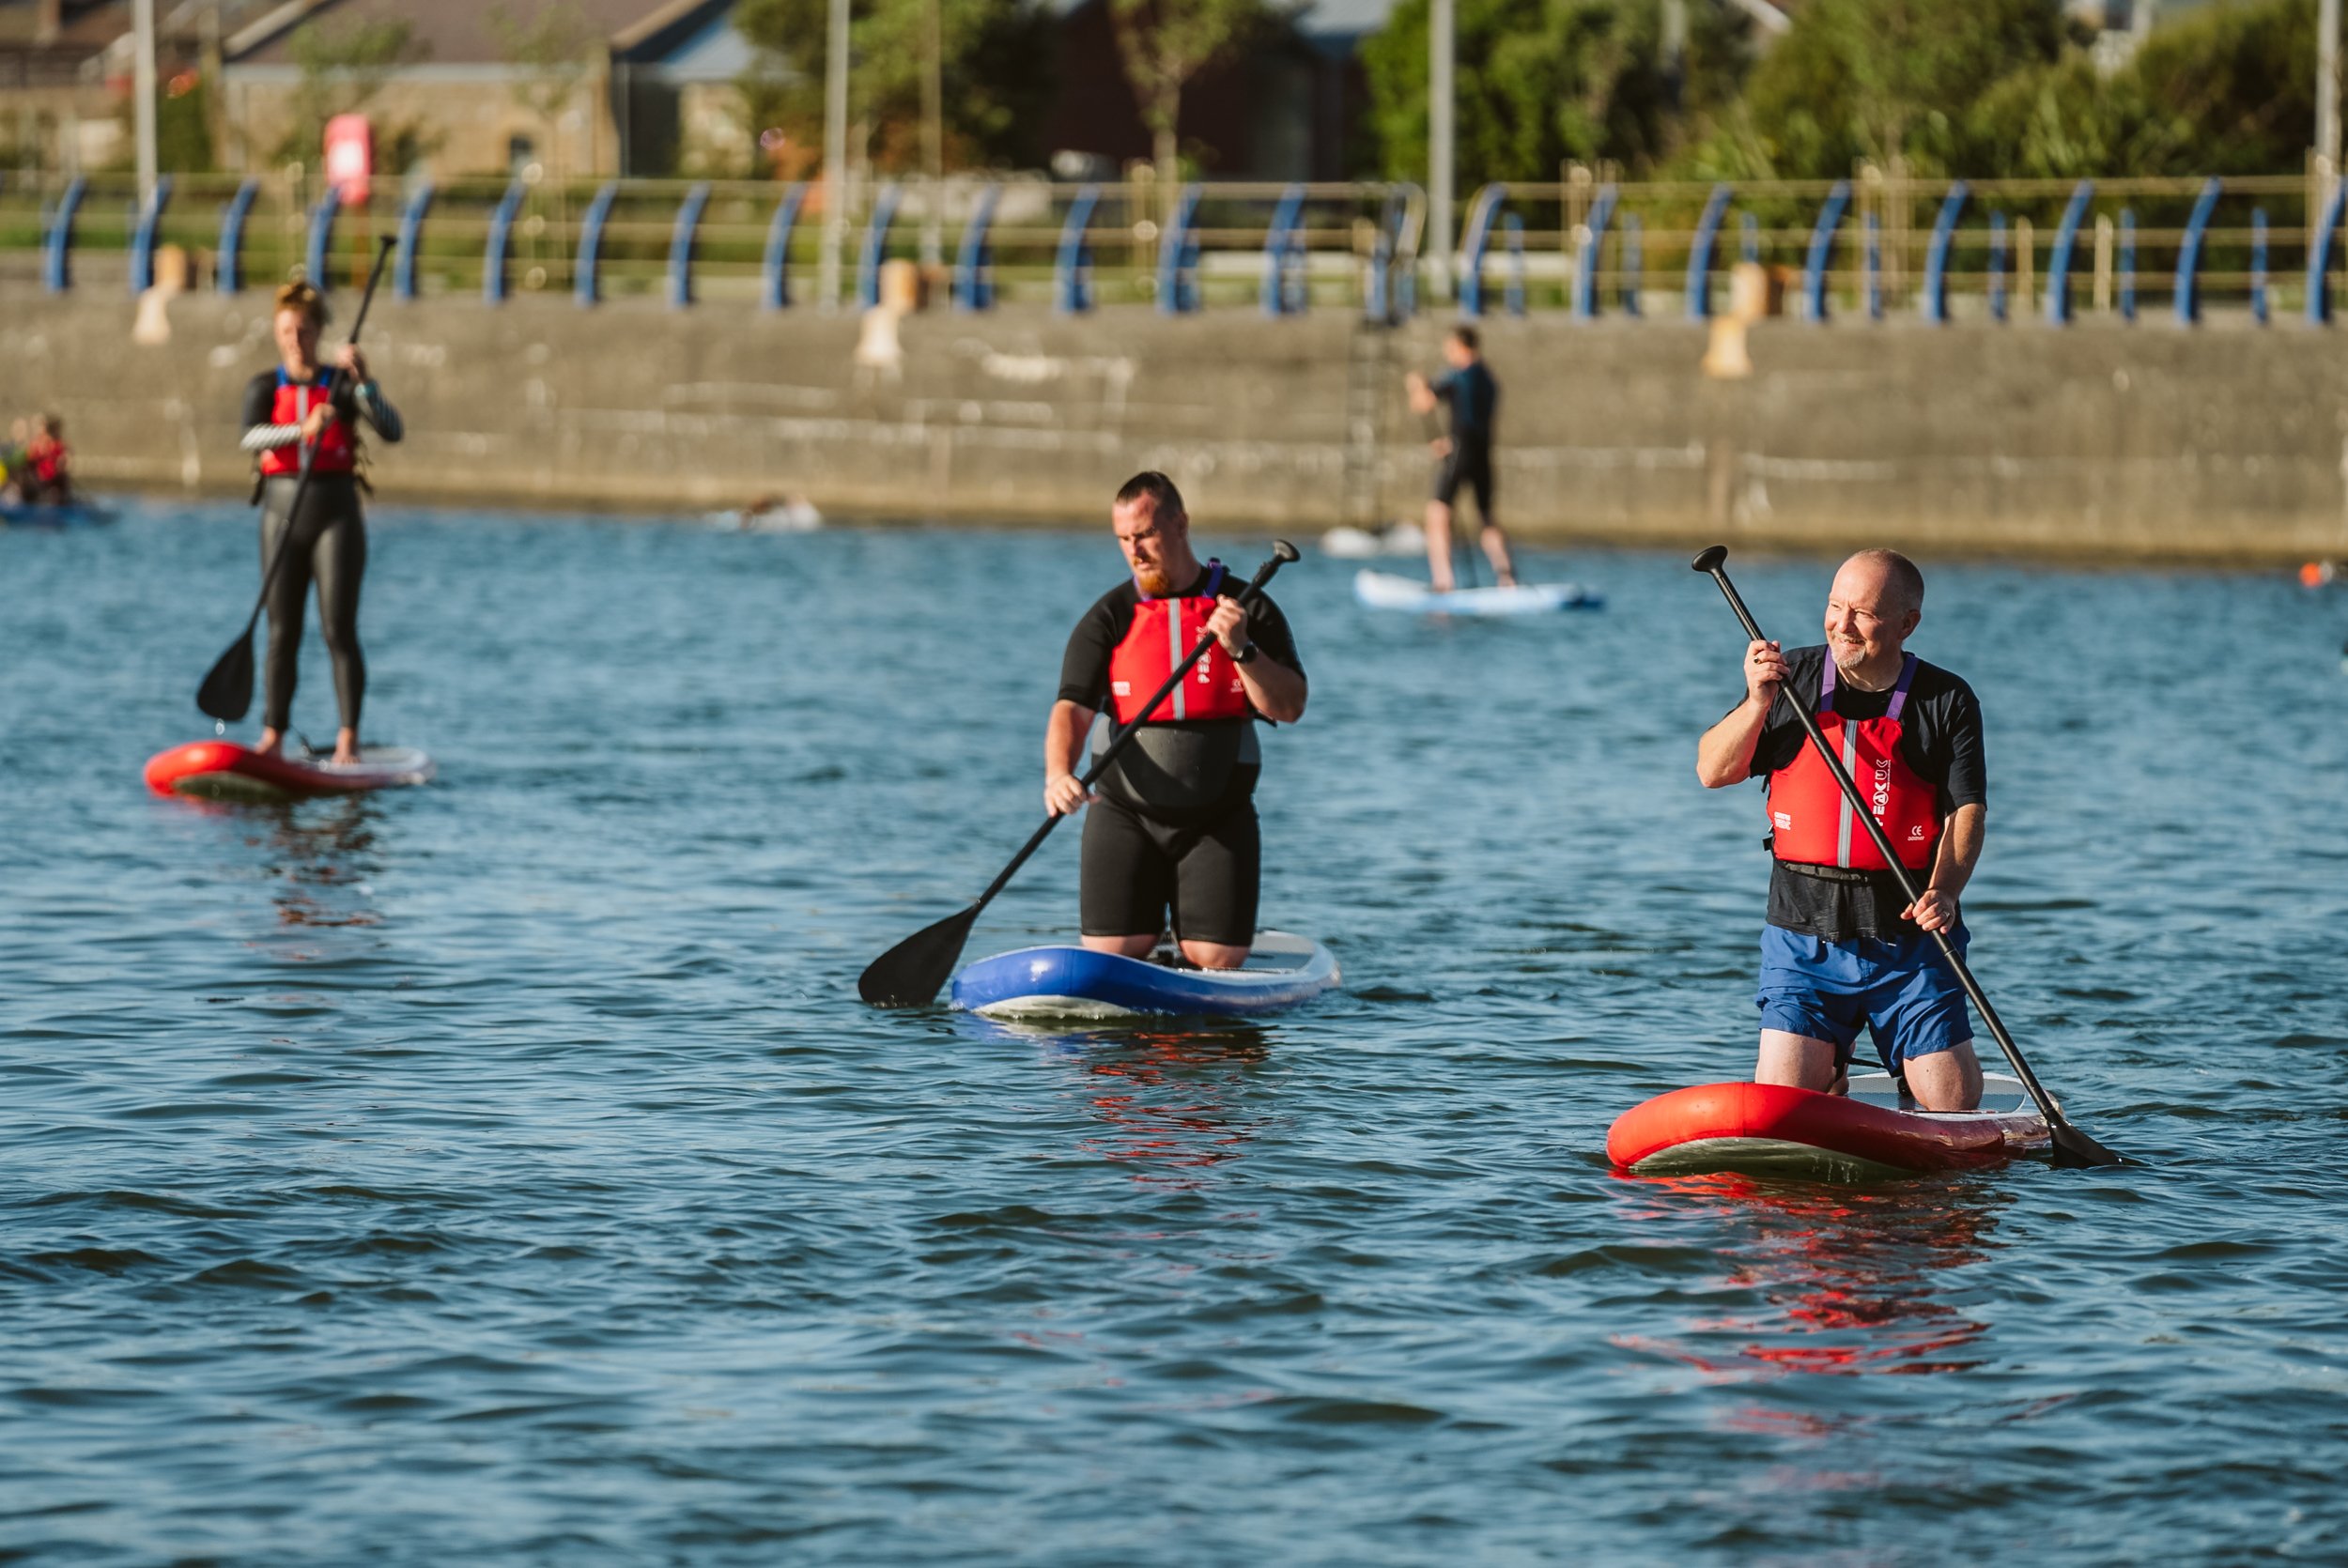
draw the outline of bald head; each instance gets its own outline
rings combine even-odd
[[[1895,618],[1907,612],[1921,612],[1924,598],[1924,582],[1920,569],[1904,554],[1886,548],[1871,548],[1853,554],[1837,572],[1836,582],[1839,588],[1848,576],[1854,587],[1862,581],[1876,588],[1880,597],[1879,611]]]
[[[1905,641],[1920,622],[1923,592],[1922,574],[1908,558],[1889,549],[1867,549],[1852,556],[1836,571],[1824,623],[1830,649],[1839,669],[1867,689],[1879,689],[1895,677],[1902,665]]]

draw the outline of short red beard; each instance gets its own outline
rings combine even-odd
[[[1161,566],[1135,566],[1134,576],[1137,589],[1143,596],[1153,599],[1170,597],[1174,585]]]

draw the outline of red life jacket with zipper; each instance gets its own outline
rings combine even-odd
[[[1883,716],[1865,720],[1847,720],[1833,710],[1837,669],[1831,653],[1826,653],[1816,716],[1821,732],[1858,784],[1862,796],[1908,868],[1922,871],[1932,865],[1941,826],[1937,788],[1911,769],[1899,753],[1904,710],[1919,661],[1908,653]],[[1794,761],[1770,776],[1768,798],[1774,857],[1790,863],[1877,871],[1890,869],[1815,745],[1806,739]]]
[[[1227,568],[1213,561],[1201,592],[1182,597],[1139,600],[1128,631],[1111,653],[1109,668],[1111,699],[1116,721],[1122,726],[1140,716],[1140,708],[1206,634],[1207,622],[1213,613]],[[1247,717],[1252,709],[1235,664],[1217,640],[1177,685],[1173,693],[1146,716],[1151,723]]]
[[[311,468],[317,473],[349,473],[356,470],[357,452],[352,423],[339,415],[323,425],[318,437]],[[292,381],[280,366],[270,423],[298,426],[313,409],[328,400],[331,382],[310,385]],[[265,450],[259,455],[259,470],[264,477],[295,476],[301,471],[301,442],[298,441]]]

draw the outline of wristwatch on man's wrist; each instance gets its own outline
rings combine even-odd
[[[1232,660],[1235,665],[1246,665],[1256,658],[1259,651],[1258,644],[1250,638],[1232,656]]]

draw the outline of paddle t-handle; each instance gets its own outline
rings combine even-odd
[[[950,977],[975,919],[1065,819],[1060,814],[1049,815],[974,903],[960,913],[914,933],[873,961],[858,977],[858,993],[867,1004],[888,1007],[927,1005]],[[1144,705],[1134,723],[1119,728],[1102,754],[1078,780],[1087,792],[1148,717],[1213,644],[1213,634],[1204,636]],[[1285,540],[1274,540],[1273,553],[1235,598],[1244,607],[1259,595],[1282,565],[1301,559],[1298,550]]]
[[[2124,1160],[2070,1124],[2050,1094],[2041,1084],[1965,960],[1942,930],[1929,933],[2037,1107],[2047,1119],[2057,1163],[2105,1166],[2124,1163]],[[1806,701],[1788,681],[1779,687],[1869,836],[1911,905],[1921,899],[1921,891],[1852,776],[1828,742]],[[1698,553],[1691,569],[1712,576],[1753,641],[1768,639],[1725,571],[1727,546],[1715,545]]]
[[[291,539],[294,522],[312,478],[317,443],[324,432],[301,444],[299,473],[286,514],[286,522],[266,565],[258,595],[244,630],[216,662],[201,684],[196,699],[199,710],[222,723],[240,721],[250,708],[253,682],[251,640]],[[348,343],[357,345],[385,268],[396,241],[394,237],[382,238]],[[341,385],[343,373],[339,367],[330,376],[326,402],[330,407]]]

